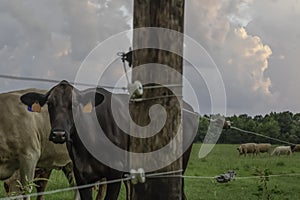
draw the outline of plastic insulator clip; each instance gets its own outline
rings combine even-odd
[[[225,121],[219,118],[220,119],[212,120],[212,121],[216,123],[216,125],[220,127],[221,128],[226,129],[230,129],[231,127],[231,122],[229,121]]]
[[[230,129],[231,127],[231,122],[229,121],[225,121],[223,125],[223,129]]]
[[[130,174],[126,175],[129,177],[130,177],[131,183],[135,185],[135,184],[140,183],[145,183],[146,179],[145,173],[144,169],[140,168],[138,170],[132,169],[130,170]]]
[[[128,62],[128,66],[131,67],[132,65],[132,52],[131,48],[129,48],[129,52],[125,53],[126,52],[118,52],[117,55],[120,56],[123,63],[126,61]]]
[[[132,98],[137,98],[142,96],[143,94],[143,86],[141,82],[137,80],[135,82],[131,84],[130,82],[128,85],[128,89],[129,93]]]

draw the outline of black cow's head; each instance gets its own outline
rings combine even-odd
[[[70,137],[71,131],[74,127],[73,110],[77,110],[79,109],[85,112],[90,112],[93,106],[97,106],[99,104],[103,101],[104,97],[103,95],[93,90],[80,91],[75,88],[66,81],[62,81],[51,89],[45,94],[33,93],[34,92],[27,93],[21,96],[21,102],[27,105],[29,110],[35,112],[39,112],[41,107],[47,104],[48,106],[49,118],[50,116],[51,132],[49,138],[49,140],[55,143],[63,143]],[[90,104],[93,102],[94,105]],[[95,98],[95,101],[92,99]],[[73,108],[76,107],[76,109]]]
[[[296,145],[290,145],[291,151],[294,152],[296,147]]]

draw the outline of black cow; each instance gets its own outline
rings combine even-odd
[[[46,94],[32,93],[27,93],[21,97],[21,101],[30,107],[30,109],[39,111],[39,106],[43,106],[47,103],[50,117],[51,129],[51,133],[49,139],[55,143],[62,143],[66,142],[69,154],[74,164],[74,172],[77,184],[82,185],[96,182],[102,178],[106,178],[107,181],[121,178],[123,175],[123,171],[113,169],[99,162],[87,149],[80,138],[78,131],[79,127],[75,126],[74,117],[76,118],[78,112],[83,112],[85,109],[84,105],[89,105],[92,101],[97,117],[97,119],[103,131],[110,140],[121,149],[128,150],[128,135],[125,133],[129,131],[129,122],[124,131],[119,128],[114,119],[111,109],[111,99],[115,97],[114,102],[118,104],[113,106],[124,107],[128,103],[129,95],[115,95],[103,89],[99,88],[97,90],[91,89],[80,91],[75,88],[66,81],[62,81],[51,89]],[[182,116],[186,119],[183,127],[184,135],[184,142],[191,144],[193,134],[196,133],[195,126],[197,122],[196,117],[188,112],[184,112]],[[108,184],[105,199],[110,200],[117,199],[119,192],[121,182]],[[98,134],[94,127],[89,125],[89,122],[82,119],[82,125],[86,131],[86,137],[93,137]],[[91,188],[80,189],[81,200],[92,199],[92,195]],[[183,156],[183,170],[186,169],[190,153],[191,145]],[[125,163],[126,157],[120,165],[125,167],[128,163]],[[188,110],[192,110],[192,108],[184,103]],[[185,199],[184,192],[182,197]],[[186,141],[185,138],[190,138]],[[103,143],[104,147],[107,144]]]
[[[107,90],[99,89],[95,94],[94,90],[79,91],[67,82],[63,81],[44,94],[32,93],[27,93],[21,97],[21,101],[25,104],[31,107],[34,112],[38,106],[44,106],[47,102],[51,127],[49,139],[55,143],[62,143],[66,142],[68,151],[74,165],[74,173],[77,185],[84,185],[96,182],[105,177],[107,181],[122,178],[123,173],[104,165],[91,155],[81,140],[77,132],[77,127],[75,128],[74,116],[76,115],[72,110],[83,111],[82,106],[89,103],[95,95],[95,108],[99,122],[104,131],[109,133],[108,136],[114,143],[125,149],[127,144],[127,134],[121,132],[117,125],[113,122],[111,113],[105,111],[111,106],[109,106],[111,95]],[[108,184],[105,199],[110,200],[117,199],[119,192],[121,182],[110,184]],[[92,188],[79,189],[80,195],[82,200],[88,199],[92,199]],[[93,127],[87,125],[86,130],[87,134],[97,134]]]

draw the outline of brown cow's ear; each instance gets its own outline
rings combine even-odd
[[[92,111],[93,106],[91,102],[88,102],[88,103],[84,105],[83,110],[84,113],[91,113]]]

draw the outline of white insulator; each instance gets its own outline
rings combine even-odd
[[[230,128],[231,126],[231,122],[230,121],[226,121],[227,124]]]
[[[130,176],[129,174],[131,181],[131,183],[134,184],[140,183],[144,183],[146,178],[145,177],[145,173],[144,169],[140,168],[138,170],[132,169],[130,171]]]
[[[132,98],[137,98],[142,96],[143,92],[143,87],[141,82],[140,81],[136,81],[133,83],[129,83],[128,85],[128,89],[129,93]]]
[[[145,173],[144,169],[140,168],[139,168],[137,172],[138,172],[138,181],[141,183],[145,183],[146,178],[145,177]]]
[[[138,183],[137,172],[135,169],[131,169],[130,172],[131,183],[135,185],[136,184]]]

